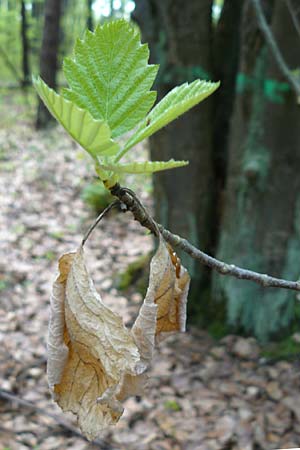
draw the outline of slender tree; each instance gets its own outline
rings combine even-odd
[[[30,70],[29,55],[30,50],[28,37],[27,32],[28,27],[27,20],[25,1],[21,0],[21,31],[22,53],[22,71],[23,75],[22,82],[22,86],[25,87],[29,85],[30,84],[31,72]]]
[[[45,5],[45,16],[43,36],[40,58],[40,74],[43,79],[50,87],[55,88],[56,84],[57,62],[59,44],[60,26],[60,19],[62,7],[62,0],[46,0]],[[37,129],[44,128],[52,121],[52,117],[40,99],[39,103],[36,124]]]
[[[87,0],[87,28],[92,31],[94,27],[93,22],[93,12],[92,7],[93,1],[91,0]]]

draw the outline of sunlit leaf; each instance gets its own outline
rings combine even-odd
[[[210,82],[197,79],[191,83],[186,83],[173,89],[156,105],[139,125],[137,129],[127,142],[122,152],[123,154],[128,150],[139,142],[150,136],[187,111],[210,95],[219,87],[219,83]]]
[[[86,109],[96,119],[103,120],[109,124],[113,137],[119,136],[135,127],[146,115],[156,100],[156,92],[150,91],[158,70],[158,66],[148,65],[149,51],[147,44],[141,44],[139,32],[125,20],[121,19],[98,26],[94,32],[87,31],[82,41],[78,40],[75,46],[73,58],[65,58],[64,63],[64,72],[70,88],[63,91],[63,95],[81,108]]]
[[[111,139],[111,132],[108,125],[103,121],[93,119],[89,112],[79,108],[73,103],[59,95],[45,84],[41,78],[35,78],[34,85],[38,93],[51,113],[73,138],[76,141],[93,156],[104,156],[113,155],[119,150],[119,145]]]

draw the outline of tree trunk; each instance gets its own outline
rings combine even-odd
[[[92,0],[87,0],[87,28],[91,31],[93,31],[93,20],[92,3],[93,3]]]
[[[60,20],[61,12],[61,0],[46,0],[45,5],[45,19],[43,36],[40,59],[40,74],[42,78],[51,88],[56,88],[57,59],[59,43]],[[46,127],[52,119],[52,117],[40,99],[39,104],[36,125],[38,129]]]
[[[299,224],[300,202],[300,155],[299,151],[300,141],[300,111],[294,95],[265,44],[258,29],[257,20],[252,9],[247,5],[244,12],[244,31],[238,87],[239,94],[236,99],[231,131],[230,154],[224,216],[218,257],[232,263],[258,271],[281,277],[295,279],[299,278],[300,229]],[[215,276],[216,291],[226,300],[230,322],[241,327],[263,339],[287,327],[293,318],[295,303],[295,294],[285,290],[265,289],[249,282]],[[299,40],[284,1],[275,1],[271,22],[273,35],[289,67],[294,68],[300,65]],[[267,16],[271,17],[273,2],[267,1]]]
[[[152,137],[150,141],[151,158],[155,160],[186,159],[190,161],[189,167],[163,172],[154,176],[155,215],[157,220],[172,231],[185,237],[197,246],[207,250],[210,246],[210,232],[212,212],[213,186],[212,127],[213,102],[208,98],[204,103],[196,107]],[[154,61],[160,63],[160,68],[157,86],[159,99],[178,84],[198,78],[212,79],[212,39],[211,16],[212,0],[204,0],[200,3],[196,0],[189,2],[188,7],[182,7],[181,0],[151,1],[138,4],[134,15],[144,32],[144,40],[149,41]],[[192,276],[192,296],[189,306],[200,304],[199,285],[204,283],[207,274],[196,262],[182,254],[182,260]],[[196,311],[192,307],[192,314],[196,316]]]
[[[230,121],[233,109],[235,94],[236,78],[238,69],[239,55],[240,50],[241,20],[244,0],[225,0],[223,6],[220,18],[215,30],[214,41],[214,73],[215,79],[221,81],[221,86],[214,95],[214,130],[213,135],[214,157],[216,196],[212,234],[213,243],[212,252],[214,254],[219,234],[223,195],[226,177],[228,156],[228,144]]]
[[[155,213],[157,220],[173,231],[187,238],[202,249],[212,253],[215,245],[219,219],[219,195],[224,186],[227,136],[229,124],[229,113],[233,104],[235,88],[235,78],[238,66],[239,48],[240,19],[243,0],[225,0],[223,11],[218,25],[212,25],[212,2],[208,0],[202,2],[194,1],[184,8],[181,1],[142,0],[137,2],[134,17],[142,29],[144,41],[150,42],[152,61],[160,63],[157,87],[159,99],[176,85],[198,78],[215,80],[220,79],[222,87],[220,91],[150,139],[151,158],[165,160],[172,157],[179,159],[189,159],[190,165],[186,168],[163,172],[154,176]],[[192,276],[192,289],[189,297],[190,317],[199,324],[206,324],[208,316],[216,314],[210,310],[209,272],[182,253],[182,259]]]
[[[21,2],[21,31],[22,53],[22,73],[23,71],[22,87],[24,87],[28,86],[31,82],[31,78],[29,60],[29,43],[27,33],[28,24],[27,23],[27,18],[26,14],[25,1],[23,0]]]

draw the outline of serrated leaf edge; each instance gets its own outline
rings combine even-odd
[[[105,170],[112,171],[118,173],[144,174],[156,172],[185,166],[189,164],[189,162],[184,160],[177,160],[171,159],[168,161],[151,161],[128,163],[122,163],[124,164],[119,163],[115,164],[105,163],[100,163],[101,167]]]

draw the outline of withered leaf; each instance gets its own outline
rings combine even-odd
[[[64,255],[60,261],[60,274],[54,284],[51,302],[51,317],[49,329],[49,341],[48,376],[50,386],[53,390],[55,400],[64,411],[71,411],[77,416],[79,425],[83,434],[89,439],[95,439],[104,428],[117,422],[123,411],[123,407],[116,397],[116,392],[125,374],[139,374],[143,368],[139,365],[140,359],[138,350],[130,331],[123,326],[122,318],[105,306],[95,289],[84,264],[82,246],[76,253]]]
[[[161,235],[158,249],[152,259],[150,269],[149,284],[145,299],[142,305],[138,316],[132,329],[132,333],[141,356],[141,360],[145,365],[146,371],[149,367],[153,356],[155,341],[157,342],[170,333],[180,331],[185,331],[186,313],[186,305],[189,286],[190,278],[185,268],[180,265],[179,259],[171,247],[165,243]],[[144,370],[139,376],[126,374],[117,397],[122,400],[131,395],[143,395],[147,381],[147,374]]]
[[[69,354],[69,350],[63,338],[65,330],[65,313],[64,309],[65,299],[65,286],[70,267],[75,253],[69,253],[62,256],[59,261],[59,275],[53,285],[52,293],[50,301],[51,306],[50,315],[50,320],[48,334],[48,357],[47,370],[48,380],[51,390],[53,389],[54,385],[60,382],[63,370]]]
[[[104,305],[96,290],[84,264],[82,246],[77,252],[64,255],[59,262],[60,273],[54,284],[51,302],[51,313],[48,346],[49,351],[48,364],[48,378],[55,400],[63,410],[73,412],[77,417],[82,433],[90,440],[96,438],[103,429],[117,422],[123,412],[122,401],[131,395],[142,395],[148,378],[146,371],[151,364],[155,342],[170,332],[185,331],[186,303],[190,279],[186,270],[181,265],[176,255],[160,236],[159,247],[151,262],[149,284],[146,296],[132,330],[127,330],[120,317]]]
[[[164,265],[164,262],[167,263],[167,259],[160,246],[151,261],[150,268],[149,284],[145,298],[131,332],[140,353],[141,361],[144,365],[145,369],[140,375],[134,376],[127,373],[123,378],[123,382],[120,387],[118,398],[121,400],[133,395],[143,395],[148,380],[148,376],[145,372],[150,366],[153,355],[155,340],[155,336],[157,313],[157,305],[154,303],[156,290],[158,289],[160,281],[160,264]]]
[[[160,242],[158,250],[155,256],[157,256],[153,261],[155,276],[155,280],[152,284],[150,278],[149,289],[153,290],[154,294],[154,302],[157,307],[157,314],[155,335],[156,343],[171,332],[185,331],[186,315],[186,306],[190,280],[187,270],[180,264],[180,261],[170,245],[165,243],[164,239],[160,236]]]

